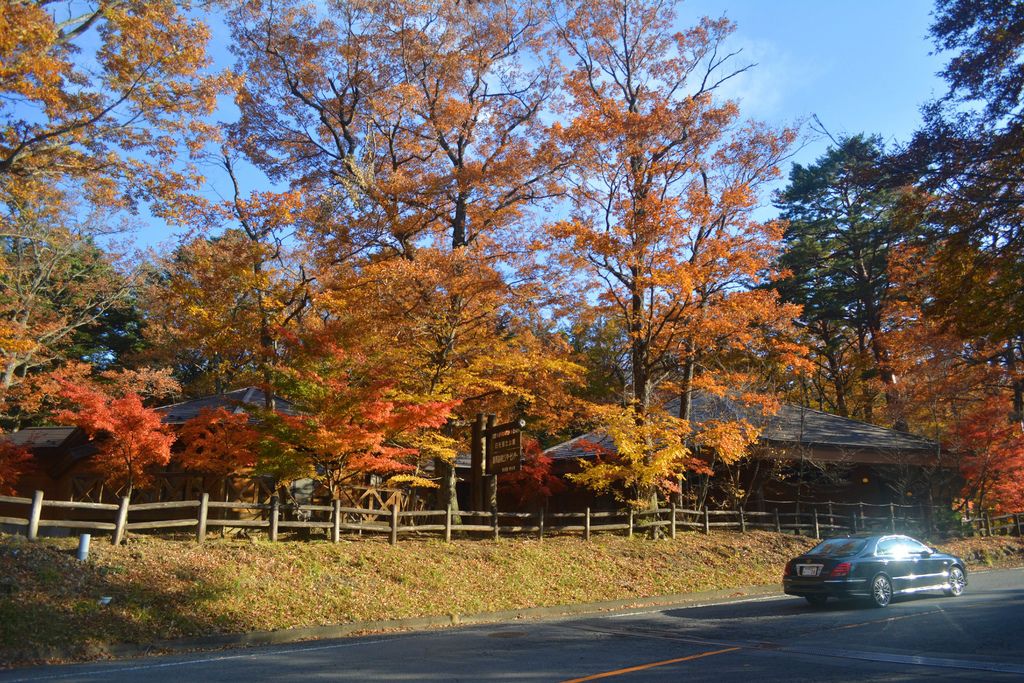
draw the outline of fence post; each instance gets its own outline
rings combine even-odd
[[[710,531],[710,521],[708,508],[705,505],[704,512],[704,531],[705,535],[709,535]]]
[[[864,505],[863,502],[859,502],[859,506],[860,528],[864,531],[866,528],[864,509]]]
[[[895,506],[892,502],[889,504],[890,516],[890,522],[891,532],[895,533],[896,531],[895,510]]]
[[[341,509],[341,500],[336,498],[332,502],[332,520],[333,524],[332,533],[332,542],[336,543],[340,542]]]
[[[989,512],[984,512],[983,517],[985,528],[985,536],[990,538],[992,535],[992,531],[991,516]]]
[[[545,527],[546,507],[546,503],[541,506],[539,513],[539,524],[538,526],[539,540],[543,540],[544,536]]]
[[[493,537],[496,542],[499,538],[499,523],[498,510],[496,505],[492,505],[491,512],[492,512],[493,530]]]
[[[450,503],[446,506],[444,537],[446,543],[450,543],[452,538],[452,509]]]
[[[112,544],[116,546],[120,544],[125,536],[129,504],[129,498],[126,496],[121,499],[117,514],[117,519],[114,532],[112,539]]]
[[[670,506],[670,512],[671,516],[670,521],[670,537],[675,540],[676,536],[677,529],[676,512],[676,504],[672,503]]]
[[[36,490],[33,495],[27,530],[27,536],[28,540],[32,541],[37,540],[39,523],[40,519],[44,494],[42,490]]]
[[[857,529],[857,522],[856,513],[851,513],[851,532],[856,533]]]
[[[1014,513],[1014,523],[1016,528],[1017,536],[1020,537],[1022,528],[1021,523],[1021,517],[1019,513]]]
[[[198,516],[197,535],[197,542],[200,544],[204,543],[207,532],[207,530],[209,494],[205,492],[201,496]]]
[[[590,541],[591,537],[591,519],[590,508],[589,506],[585,508],[585,516],[584,535],[585,541]]]
[[[632,538],[634,530],[634,512],[632,506],[628,510],[628,537]]]
[[[813,510],[814,534],[815,539],[820,539],[820,535],[819,516],[816,506]]]
[[[398,523],[399,519],[398,514],[399,509],[397,500],[392,503],[390,518],[390,545],[395,546],[398,540]]]
[[[279,511],[279,497],[275,494],[271,496],[270,503],[271,506],[269,524],[269,540],[276,543],[278,535]]]
[[[780,514],[777,506],[774,510],[775,525],[777,534],[782,532]]]
[[[746,534],[746,524],[744,512],[743,508],[739,506],[738,510],[739,514],[740,526],[740,530],[742,534]]]
[[[833,504],[831,500],[827,501],[828,523],[829,526],[835,526],[835,521],[833,513]]]

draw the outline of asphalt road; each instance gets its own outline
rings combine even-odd
[[[883,610],[834,602],[822,609],[809,607],[802,599],[782,596],[735,602],[539,622],[521,622],[427,632],[397,634],[84,665],[34,668],[0,673],[0,681],[211,681],[563,681],[757,681],[914,681],[922,679],[999,681],[1024,679],[1024,569],[971,574],[967,592],[957,599],[930,595],[899,599]]]

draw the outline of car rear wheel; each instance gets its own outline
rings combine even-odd
[[[828,597],[827,595],[808,595],[804,597],[812,606],[819,607],[823,606],[826,604]]]
[[[888,577],[880,573],[872,579],[871,586],[871,601],[874,606],[880,608],[886,607],[890,603],[892,596],[892,584]]]
[[[945,595],[952,597],[960,596],[963,592],[966,584],[966,580],[963,572],[960,567],[954,566],[949,571],[948,584],[944,591]]]

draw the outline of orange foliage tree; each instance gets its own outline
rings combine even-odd
[[[422,476],[422,464],[439,450],[451,450],[451,443],[435,433],[449,418],[454,402],[421,399],[401,391],[388,376],[385,358],[375,353],[372,345],[364,349],[343,348],[329,339],[314,334],[305,339],[295,339],[292,343],[299,347],[290,366],[282,369],[278,382],[284,392],[301,410],[300,414],[291,415],[265,410],[256,412],[262,435],[257,470],[280,479],[311,477],[319,478],[336,494],[342,486],[370,474],[401,478],[395,482],[430,486],[430,482]]]
[[[547,417],[566,394],[561,387],[580,370],[568,361],[567,349],[529,300],[522,282],[533,277],[527,247],[531,232],[530,209],[559,190],[555,182],[564,162],[546,134],[542,118],[557,85],[554,60],[544,58],[543,16],[528,2],[432,3],[398,2],[384,4],[354,0],[329,3],[329,12],[310,2],[244,3],[229,18],[247,83],[238,100],[243,115],[232,133],[251,160],[275,179],[288,180],[311,200],[303,242],[318,264],[320,314],[343,321],[362,314],[364,333],[381,342],[389,353],[396,389],[424,401],[457,401],[464,411],[540,414]],[[434,463],[442,478],[441,499],[457,507],[450,456]]]
[[[995,395],[964,416],[953,432],[953,444],[961,453],[960,468],[965,480],[963,496],[978,512],[990,509],[1003,513],[1017,512],[1024,508],[1024,430],[1019,423],[1008,416],[1006,397]]]
[[[51,203],[47,206],[23,207],[0,220],[0,377],[0,412],[14,415],[20,400],[18,386],[36,375],[52,369],[66,358],[76,332],[100,321],[106,312],[126,308],[130,301],[133,278],[123,259],[98,247],[95,240],[110,237],[119,230],[108,223],[110,216],[103,211],[77,218],[71,214],[75,207],[61,203]]]
[[[32,466],[32,456],[28,451],[9,442],[0,433],[0,495],[13,495],[16,482]]]
[[[146,403],[165,401],[177,395],[182,387],[171,375],[170,369],[153,369],[149,368],[110,370],[98,370],[88,363],[77,361],[68,361],[48,371],[29,374],[9,392],[8,397],[11,405],[16,405],[23,414],[32,416],[43,423],[51,423],[59,419],[57,415],[65,406],[66,401],[62,395],[65,385],[81,385],[97,387],[106,394],[120,396],[130,393],[138,394]]]
[[[177,190],[198,180],[192,171],[180,168],[181,159],[198,150],[214,131],[203,119],[216,108],[216,97],[230,81],[226,75],[207,74],[209,28],[191,12],[191,3],[166,0],[124,2],[70,2],[59,7],[46,3],[5,3],[0,11],[0,60],[4,64],[0,81],[0,183],[7,208],[26,206],[59,193],[66,180],[85,188],[88,203],[101,207],[133,205],[138,200],[155,200],[157,209],[168,215],[178,211]]]
[[[62,392],[63,397],[72,407],[58,414],[58,419],[74,424],[84,430],[97,450],[92,457],[92,465],[109,484],[125,487],[125,495],[130,496],[134,487],[144,487],[152,481],[152,467],[166,465],[170,459],[170,448],[176,438],[161,421],[160,413],[144,406],[138,394],[130,393],[119,396],[112,396],[95,387],[66,384]]]
[[[968,489],[988,490],[989,484],[979,485],[974,476],[983,470],[967,462],[975,462],[985,448],[978,445],[983,432],[997,427],[992,410],[979,412],[979,406],[988,406],[993,397],[1009,393],[1005,364],[990,361],[1001,353],[984,338],[968,339],[944,316],[934,314],[935,271],[930,246],[907,244],[892,252],[889,268],[895,291],[884,322],[892,366],[900,379],[893,392],[897,399],[888,406],[892,420],[936,442],[934,466],[921,471],[929,501],[936,493],[953,497],[960,493],[961,482],[955,480],[958,470],[971,471],[967,484]],[[968,439],[962,430],[977,417],[979,430]],[[986,477],[1007,470],[987,469]]]
[[[112,234],[121,232],[121,212],[134,212],[143,201],[167,219],[182,217],[194,205],[180,190],[202,183],[191,160],[216,132],[204,118],[215,110],[217,96],[231,81],[230,75],[210,73],[206,50],[210,31],[187,0],[137,0],[92,3],[75,0],[67,3],[7,2],[0,9],[0,265],[0,403],[16,384],[65,360],[73,335],[130,303],[132,278],[119,258],[103,251]]]
[[[299,257],[284,247],[301,206],[295,193],[255,193],[246,199],[238,196],[231,202],[215,208],[209,220],[233,221],[238,227],[230,227],[217,236],[200,235],[187,239],[159,263],[159,270],[147,290],[148,336],[156,348],[153,354],[177,364],[195,389],[220,392],[233,383],[257,381],[264,387],[269,409],[273,401],[272,371],[283,359],[281,333],[298,327],[311,299],[310,283]]]
[[[754,123],[740,124],[737,104],[715,98],[716,87],[745,68],[730,69],[722,43],[733,29],[729,21],[705,19],[689,31],[675,32],[673,8],[661,2],[573,2],[556,16],[557,34],[575,63],[566,79],[571,119],[559,136],[573,158],[568,190],[572,201],[572,217],[549,226],[559,262],[572,273],[584,304],[621,329],[629,397],[639,432],[658,410],[657,388],[675,386],[682,395],[680,418],[688,419],[693,388],[700,386],[720,394],[735,393],[734,386],[754,387],[745,358],[775,356],[792,365],[800,361],[800,348],[789,340],[795,307],[781,304],[776,294],[758,287],[772,275],[772,258],[778,253],[783,226],[754,219],[760,188],[773,178],[795,134]],[[684,451],[663,459],[659,454],[671,447],[652,434],[644,453],[631,460],[632,474],[618,468],[591,468],[587,484],[599,488],[610,481],[600,472],[625,477],[641,499],[650,500],[658,479],[683,473]],[[742,390],[737,398],[752,398],[753,390]]]
[[[324,246],[333,257],[357,247],[412,256],[421,237],[441,234],[452,247],[469,245],[479,236],[515,225],[524,207],[557,189],[549,182],[558,166],[539,119],[556,86],[553,60],[539,58],[544,47],[542,14],[528,2],[426,3],[403,1],[382,4],[363,0],[336,0],[324,8],[314,3],[292,0],[278,3],[242,3],[229,15],[246,84],[238,96],[242,117],[233,134],[255,162],[275,179],[287,179],[307,190],[317,190],[330,213],[345,220],[326,218]]]
[[[178,439],[185,447],[174,458],[187,469],[218,476],[224,476],[253,470],[257,462],[260,434],[253,424],[252,418],[246,413],[230,412],[223,408],[201,410],[197,416],[186,421],[178,432]]]

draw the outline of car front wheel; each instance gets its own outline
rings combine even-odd
[[[887,576],[881,574],[876,576],[871,583],[871,601],[874,606],[880,608],[886,607],[890,602],[892,598],[892,586],[891,582]]]
[[[966,580],[963,572],[960,567],[954,566],[949,571],[948,584],[944,591],[945,595],[953,597],[960,596],[963,592],[966,584]]]

